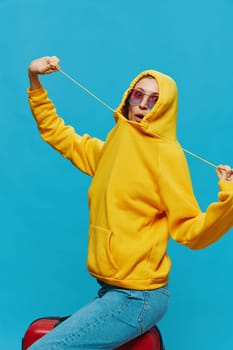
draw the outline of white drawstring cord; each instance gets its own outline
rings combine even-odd
[[[63,75],[88,94],[112,112],[114,112],[114,110],[107,104],[102,100],[99,98],[89,90],[86,88],[76,80],[69,75],[60,68],[59,69],[60,73],[64,74]],[[216,165],[211,162],[188,150],[183,148],[183,151],[188,154],[211,166],[215,168],[217,167]]]

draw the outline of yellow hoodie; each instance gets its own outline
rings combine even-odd
[[[158,288],[168,283],[168,279],[171,263],[166,251],[169,237],[193,249],[204,248],[217,240],[233,226],[233,183],[225,181],[220,182],[219,202],[213,203],[207,208],[206,213],[202,213],[196,200],[193,191],[186,159],[176,138],[177,92],[176,84],[170,77],[155,71],[145,71],[134,79],[125,93],[121,103],[114,113],[116,124],[107,137],[105,142],[87,135],[80,136],[58,116],[54,106],[47,96],[47,92],[43,88],[36,90],[28,90],[31,109],[43,139],[50,144],[82,171],[93,177],[89,190],[90,223],[87,267],[91,275],[107,283],[121,287],[141,290]],[[129,91],[146,74],[156,78],[159,88],[159,98],[156,104],[140,123],[130,121],[122,115]]]

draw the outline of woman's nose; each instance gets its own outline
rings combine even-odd
[[[142,100],[139,105],[140,108],[143,109],[147,109],[148,108],[147,103],[148,97],[145,95],[144,95]]]

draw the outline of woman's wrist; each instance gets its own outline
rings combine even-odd
[[[29,69],[28,73],[30,84],[30,88],[31,90],[35,90],[41,88],[41,84],[39,79],[38,74],[32,73]]]

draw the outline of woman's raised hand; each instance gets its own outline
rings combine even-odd
[[[30,63],[28,71],[29,75],[29,76],[33,76],[43,74],[49,74],[55,72],[59,70],[59,59],[55,56],[48,56],[40,58],[34,60]]]
[[[220,181],[229,181],[233,182],[233,170],[230,166],[226,165],[220,165],[216,167],[216,172],[218,177]]]
[[[41,84],[39,79],[39,75],[49,74],[55,72],[59,71],[59,59],[55,56],[44,56],[46,57],[39,58],[32,61],[29,66],[28,71],[29,78],[30,82],[30,89],[33,90],[41,88]]]

